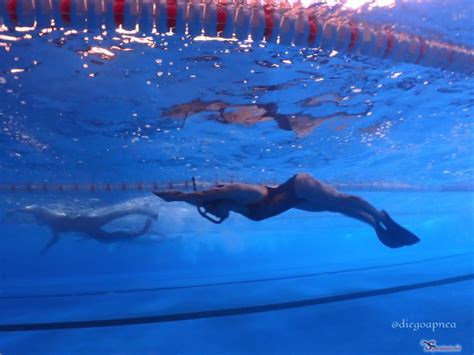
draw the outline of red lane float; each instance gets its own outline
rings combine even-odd
[[[8,15],[8,19],[12,22],[13,25],[17,25],[18,23],[18,4],[17,0],[8,0],[6,4],[6,10]]]
[[[71,0],[61,0],[60,3],[60,9],[61,17],[62,21],[66,24],[70,24],[72,18],[71,15]]]
[[[124,24],[125,4],[125,0],[114,0],[113,10],[115,26],[118,27],[123,26]]]

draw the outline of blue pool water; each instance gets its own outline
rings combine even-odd
[[[472,75],[366,57],[291,46],[170,35],[60,29],[0,33],[0,354],[79,354],[83,353],[140,354],[423,354],[423,340],[456,347],[464,354],[473,354],[473,161],[473,130],[474,84]],[[382,245],[369,226],[337,214],[291,211],[258,223],[235,214],[219,226],[204,220],[194,208],[179,202],[167,203],[151,194],[152,187],[190,189],[192,177],[196,177],[199,189],[220,182],[279,183],[303,171],[371,202],[421,238],[420,244],[393,250]],[[58,242],[45,250],[52,233],[27,215],[9,212],[34,203],[64,214],[144,207],[160,215],[146,234],[130,241],[103,244],[77,233],[62,233]],[[456,1],[449,6],[403,3],[391,8],[356,14],[368,22],[383,23],[472,47],[473,8],[470,2]],[[138,231],[147,218],[133,214],[106,225],[107,231]]]

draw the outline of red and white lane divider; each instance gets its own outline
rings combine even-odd
[[[250,37],[255,41],[264,41],[311,47],[320,47],[326,50],[335,50],[350,54],[360,54],[410,63],[468,73],[474,72],[474,49],[464,46],[417,35],[394,31],[390,26],[374,26],[331,15],[326,6],[313,6],[306,8],[296,4],[292,6],[288,2],[268,0],[107,0],[0,0],[0,23],[13,30],[17,28],[45,28],[53,24],[57,27],[72,27],[76,29],[109,28],[120,28],[133,31],[189,34],[193,36],[205,35],[210,37],[237,38],[244,41]]]
[[[76,193],[127,192],[145,192],[169,190],[177,190],[186,191],[199,190],[211,188],[221,184],[228,184],[238,182],[231,180],[207,181],[194,181],[192,179],[181,181],[159,181],[145,182],[99,183],[12,183],[6,183],[0,184],[0,193]],[[335,182],[329,184],[340,190],[379,191],[474,191],[474,184],[468,184],[427,186],[390,182]],[[279,184],[274,181],[267,181],[259,183],[268,186],[274,186]]]
[[[175,182],[161,182],[111,183],[40,183],[0,184],[0,193],[11,192],[9,193],[32,192],[61,193],[66,192],[78,192],[76,193],[88,192],[92,193],[97,192],[145,192],[165,190],[175,189],[180,190],[192,190],[193,186],[191,181]],[[199,187],[205,187],[212,186],[212,184],[204,184],[200,183]]]

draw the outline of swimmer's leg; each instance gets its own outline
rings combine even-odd
[[[380,211],[373,206],[361,197],[345,194],[315,179],[308,174],[300,173],[289,180],[293,180],[298,197],[302,198],[311,207],[307,210],[338,212],[350,217],[360,220],[370,225],[375,229],[377,236],[382,243],[388,247],[392,248],[396,248],[415,244],[420,240],[417,236],[410,232],[393,221],[385,211]]]
[[[351,195],[339,193],[338,199],[340,202],[342,209],[347,210],[351,210],[360,211],[370,215],[377,220],[381,219],[384,217],[381,211],[380,211],[368,202],[362,198],[358,196]]]
[[[294,190],[298,198],[300,198],[314,204],[328,204],[331,197],[337,197],[341,195],[341,193],[329,185],[325,184],[306,173],[298,173],[284,183],[283,185],[292,184],[294,185]]]
[[[151,217],[148,217],[144,225],[141,230],[134,232],[130,233],[133,237],[137,237],[146,234],[149,230],[155,218]]]
[[[59,233],[55,231],[52,231],[52,236],[50,240],[45,246],[42,250],[41,253],[43,255],[54,245],[59,241]]]

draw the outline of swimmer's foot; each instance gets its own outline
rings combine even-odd
[[[139,236],[147,233],[152,225],[154,220],[153,219],[149,217],[146,221],[144,225],[144,226],[141,231],[138,232],[136,236]]]
[[[156,221],[158,219],[159,215],[159,214],[151,209],[141,208],[137,209],[130,210],[130,214],[137,214],[146,216],[151,218]]]
[[[152,213],[148,214],[148,217],[153,220],[155,221],[158,220],[159,214],[157,213]]]
[[[397,248],[405,246],[409,246],[417,243],[421,240],[417,236],[393,221],[393,219],[389,216],[387,212],[382,211],[383,220],[376,227],[376,233],[380,241],[386,246],[390,248]]]
[[[53,231],[53,234],[50,240],[41,251],[41,255],[43,255],[47,253],[52,246],[56,244],[59,240],[59,233]]]

